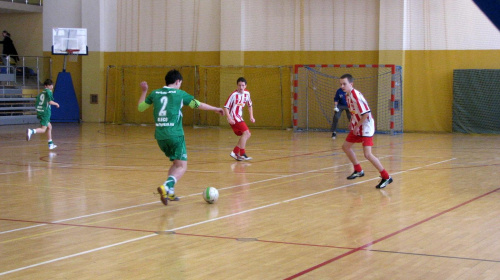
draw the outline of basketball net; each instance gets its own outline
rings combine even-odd
[[[78,55],[79,49],[67,49],[68,57],[68,61],[71,62],[77,62],[78,60]]]

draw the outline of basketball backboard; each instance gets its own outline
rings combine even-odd
[[[52,55],[67,55],[69,54],[67,50],[79,50],[73,54],[84,55],[88,55],[87,36],[87,28],[53,28],[53,34]]]

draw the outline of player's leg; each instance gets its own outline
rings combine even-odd
[[[52,140],[52,126],[50,122],[49,122],[47,126],[47,130],[48,144],[49,149],[51,149],[51,150],[56,148],[58,146],[54,144]]]
[[[178,201],[179,199],[175,194],[175,185],[178,181],[183,176],[187,169],[187,153],[184,139],[183,135],[172,139],[158,140],[157,141],[160,148],[170,160],[172,163],[171,167],[169,168],[168,177],[164,184],[157,188],[157,189],[160,194],[160,198],[163,204],[167,205],[169,200],[172,201]]]
[[[347,116],[349,123],[351,119],[351,114],[347,106],[344,110],[346,112],[346,116]],[[341,111],[342,113],[342,110]]]
[[[244,131],[238,142],[238,146],[240,147],[240,156],[245,160],[251,160],[252,158],[247,156],[245,151],[246,143],[251,136],[251,134],[249,130],[248,129]]]
[[[48,123],[49,123],[45,115],[39,114],[37,114],[37,118],[40,122],[41,128],[32,129],[28,128],[26,131],[26,140],[29,142],[33,134],[41,133],[45,133],[47,129]]]
[[[363,146],[364,155],[366,159],[370,161],[374,167],[378,170],[382,178],[382,179],[376,187],[377,188],[383,188],[387,186],[389,184],[393,182],[393,180],[389,175],[387,171],[384,168],[380,161],[377,157],[373,155],[372,150],[372,146]]]
[[[179,199],[175,194],[175,187],[174,187],[178,180],[180,180],[185,173],[187,169],[187,161],[185,160],[174,160],[171,167],[170,168],[168,173],[168,177],[164,184],[167,190],[168,198],[169,200],[174,201],[178,201]]]
[[[353,135],[352,131],[351,131],[346,138],[345,142],[343,143],[342,148],[345,153],[353,165],[354,169],[354,171],[351,175],[346,178],[349,179],[349,180],[364,176],[364,172],[362,168],[352,147],[354,144],[360,141],[360,138],[354,135]]]
[[[247,156],[246,155],[245,149],[247,140],[251,137],[251,134],[245,122],[238,122],[231,126],[233,130],[233,131],[236,135],[240,137],[237,144],[234,148],[232,152],[230,154],[231,157],[238,161],[246,160],[250,160],[251,158]]]
[[[337,111],[339,112],[335,112],[333,117],[331,129],[332,133],[332,139],[335,139],[336,135],[336,130],[338,123],[339,119],[341,115],[342,110]]]

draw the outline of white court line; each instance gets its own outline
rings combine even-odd
[[[89,217],[125,210],[133,208],[140,207],[152,204],[159,203],[159,201],[155,201],[157,202],[153,202],[127,207],[91,214],[80,216],[75,217],[51,222],[47,224],[40,224],[11,230],[7,231],[0,232],[0,236],[2,234],[28,229],[37,227],[46,226],[52,223],[58,223],[63,222]],[[325,168],[298,173],[287,175],[279,176],[279,177],[262,180],[249,183],[232,186],[224,188],[220,188],[219,190],[223,190],[230,189],[238,187],[265,182],[279,179],[311,173],[328,169],[340,167],[349,164],[345,164],[341,165],[338,165]],[[195,193],[197,194],[192,194],[184,196],[180,196],[180,198],[200,195],[200,193]]]
[[[78,253],[58,258],[43,262],[38,263],[31,265],[8,271],[0,273],[0,277],[1,276],[23,270],[47,264],[74,257],[86,254],[105,249],[113,247],[132,242],[151,237],[158,235],[156,234],[152,234],[134,239],[130,239],[122,242],[116,243],[109,245]]]
[[[17,231],[33,228],[42,226],[46,226],[53,223],[59,223],[73,220],[95,216],[103,214],[111,213],[124,210],[140,207],[152,204],[158,203],[161,201],[154,201],[156,202],[151,202],[143,204],[136,205],[117,209],[100,212],[92,214],[84,215],[76,217],[50,222],[46,224],[40,224],[32,226],[25,227],[11,230],[0,232],[0,234],[4,234]]]
[[[200,222],[187,225],[169,230],[169,231],[173,231],[187,228],[219,220],[238,215],[262,209],[278,205],[303,198],[312,196],[348,187],[354,185],[359,184],[377,179],[378,177],[369,179],[355,183],[350,184],[337,187],[330,189],[299,197],[282,201],[246,210],[228,215]],[[116,243],[96,248],[78,253],[66,256],[35,264],[0,273],[0,276],[4,275],[47,264],[62,260],[68,259],[74,257],[79,256],[90,253],[125,244],[159,235],[155,233],[156,234],[150,234],[145,236]],[[430,166],[439,164],[454,160],[457,158],[452,158],[450,159],[441,161],[419,167],[412,168],[407,170],[394,173],[392,174],[400,174]]]

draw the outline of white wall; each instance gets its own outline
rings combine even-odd
[[[313,0],[308,1],[296,0],[109,0],[89,0],[100,6],[99,20],[82,22],[82,13],[93,13],[91,8],[82,9],[82,0],[44,0],[43,29],[43,51],[50,51],[52,27],[90,27],[100,33],[96,42],[89,33],[88,43],[90,51],[207,51],[233,50],[256,51],[288,51],[399,50],[445,50],[500,49],[500,33],[471,0]],[[234,14],[226,9],[221,15],[221,3],[235,5]],[[84,18],[93,18],[93,15],[84,14]],[[233,47],[231,38],[236,38]]]
[[[52,44],[52,29],[57,27],[76,28],[82,28],[81,0],[50,0],[48,1],[44,1],[43,14],[43,52],[50,52]]]

